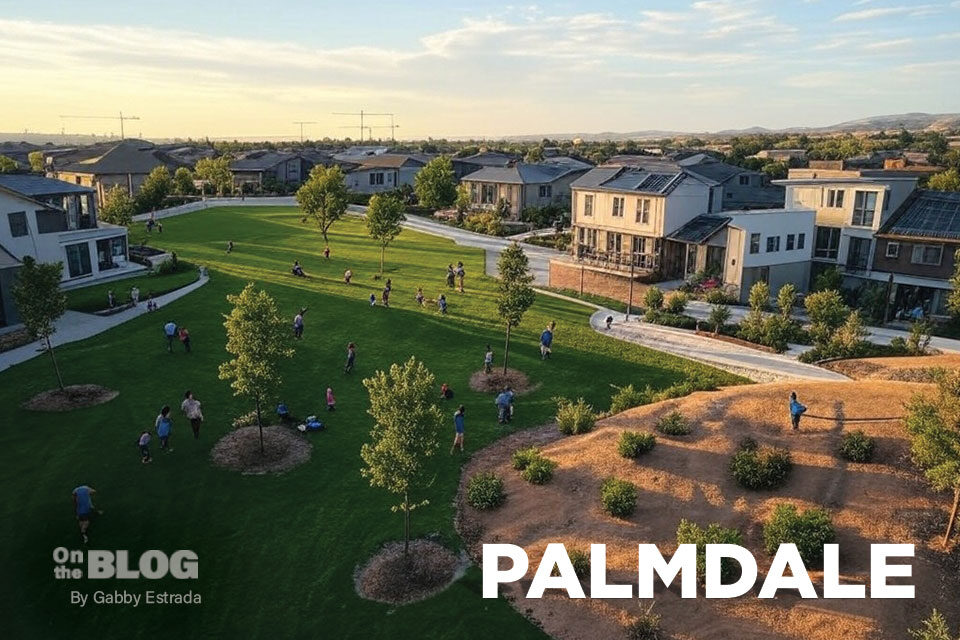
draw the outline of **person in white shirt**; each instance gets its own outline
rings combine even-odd
[[[181,407],[182,411],[190,421],[191,427],[193,431],[195,439],[199,438],[200,428],[203,422],[203,417],[201,409],[201,403],[195,399],[193,393],[188,390],[185,394]]]
[[[138,305],[140,292],[138,287],[134,286],[131,289],[130,295],[134,305]]]

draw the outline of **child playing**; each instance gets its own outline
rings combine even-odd
[[[492,371],[492,368],[494,356],[494,353],[491,346],[488,344],[486,348],[486,352],[484,358],[484,372],[489,375]]]
[[[415,299],[419,306],[423,307],[425,299],[422,289],[422,287],[418,287],[416,294]]]
[[[169,441],[172,431],[172,420],[170,417],[170,407],[166,405],[162,408],[155,422],[155,426],[160,442],[160,448],[172,453],[172,448],[169,447]]]
[[[190,353],[191,349],[190,335],[185,327],[181,327],[179,330],[179,339],[185,348],[185,352]]]
[[[372,292],[369,297],[369,302],[370,306],[376,306],[376,295]]]
[[[149,449],[149,445],[151,437],[148,431],[143,431],[138,440],[138,445],[141,457],[141,462],[145,464],[151,462],[151,457]]]
[[[335,407],[336,401],[331,387],[326,388],[326,399],[328,411],[335,411]]]
[[[440,313],[444,315],[447,313],[447,302],[444,294],[441,294],[437,302]]]
[[[347,349],[347,358],[344,370],[345,373],[349,373],[353,370],[355,362],[356,352],[356,348],[354,342],[349,342]]]
[[[351,270],[347,269],[344,273],[344,281],[347,285],[351,283],[352,275],[353,275]]]
[[[791,392],[790,396],[789,409],[791,417],[792,429],[795,430],[799,430],[801,416],[805,413],[807,407],[798,402],[796,392]]]

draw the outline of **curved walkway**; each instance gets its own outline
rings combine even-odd
[[[136,306],[108,316],[102,316],[68,310],[56,323],[56,331],[50,339],[54,347],[91,337],[147,313],[145,300]],[[0,371],[44,353],[45,349],[39,342],[35,341],[0,354]],[[197,281],[169,293],[157,297],[153,300],[160,308],[194,291],[209,281],[209,275],[202,275]],[[164,320],[161,316],[157,320]]]

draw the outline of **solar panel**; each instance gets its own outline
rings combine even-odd
[[[672,175],[652,174],[644,179],[638,186],[638,190],[649,192],[660,192],[670,181],[673,177]]]
[[[902,235],[935,237],[944,238],[960,238],[960,194],[951,194],[945,193],[933,195],[924,194],[920,196],[909,205],[907,210],[893,224],[889,232]]]

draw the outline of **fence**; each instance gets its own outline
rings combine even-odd
[[[291,196],[263,196],[261,197],[225,197],[207,198],[177,206],[137,215],[132,218],[136,222],[145,222],[151,218],[158,219],[172,217],[209,208],[227,206],[297,206],[295,198]]]

